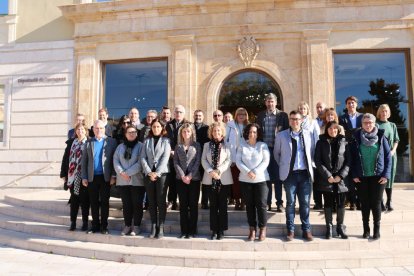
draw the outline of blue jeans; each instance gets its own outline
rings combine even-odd
[[[287,230],[294,233],[295,206],[296,196],[298,197],[299,203],[299,209],[300,217],[302,225],[302,231],[309,232],[311,231],[311,227],[309,222],[310,200],[312,188],[311,179],[308,172],[305,170],[301,171],[295,171],[290,173],[288,177],[284,182],[285,189],[287,202],[286,205],[286,220]]]
[[[275,160],[273,153],[273,148],[269,147],[270,155],[270,161],[267,170],[268,171],[270,180],[268,181],[267,182],[268,189],[267,204],[271,206],[272,200],[272,182],[274,185],[276,203],[277,206],[282,205],[283,205],[282,194],[282,182],[280,181],[279,174],[279,167],[276,161]]]

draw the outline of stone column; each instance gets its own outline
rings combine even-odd
[[[333,74],[332,65],[332,55],[328,50],[328,42],[330,34],[330,30],[303,30],[302,55],[303,81],[303,100],[309,103],[309,105],[314,118],[316,114],[315,108],[317,101],[324,101],[329,106],[334,107]]]
[[[98,82],[99,78],[98,62],[95,57],[96,51],[96,45],[92,44],[82,45],[78,43],[75,46],[75,51],[76,69],[74,86],[75,90],[73,98],[73,109],[72,117],[74,118],[78,112],[79,113],[85,114],[87,126],[92,125],[93,121],[97,118],[97,114],[101,98],[100,95]]]
[[[169,72],[171,73],[170,90],[168,94],[168,102],[172,109],[176,105],[180,104],[185,106],[186,110],[186,119],[193,120],[191,115],[195,108],[197,95],[196,82],[196,47],[194,41],[194,35],[181,35],[179,36],[169,36],[168,38],[172,46],[172,53],[169,61]]]

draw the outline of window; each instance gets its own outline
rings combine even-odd
[[[348,96],[353,95],[357,97],[359,101],[357,110],[363,113],[368,112],[376,115],[377,110],[379,105],[385,103],[389,104],[391,111],[391,117],[389,120],[397,125],[400,140],[397,152],[398,152],[397,171],[395,181],[400,182],[410,181],[412,173],[410,166],[409,127],[409,94],[407,90],[408,85],[407,78],[407,53],[404,51],[395,51],[391,52],[342,53],[334,53],[335,80],[336,108],[339,115],[345,113],[345,100]]]
[[[118,120],[122,115],[127,114],[131,107],[138,107],[141,120],[149,109],[153,109],[160,111],[167,101],[168,78],[167,73],[168,69],[167,60],[156,60],[154,61],[143,61],[115,63],[105,63],[105,73],[104,104],[108,109],[111,120]]]
[[[8,0],[1,0],[0,3],[0,15],[7,15],[8,13]]]
[[[4,85],[0,85],[0,142],[3,142],[4,140],[3,133],[4,135],[4,130],[5,112],[5,89]]]
[[[260,111],[266,109],[265,104],[265,96],[270,93],[274,93],[278,99],[278,103],[277,108],[282,109],[283,104],[281,91],[278,85],[271,77],[264,73],[257,71],[248,70],[246,71],[242,71],[232,75],[224,82],[220,92],[219,101],[219,108],[224,112],[230,112],[233,114],[238,107],[245,107],[249,113],[249,120],[254,122],[254,115]]]

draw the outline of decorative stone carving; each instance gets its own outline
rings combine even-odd
[[[238,53],[241,59],[245,66],[246,67],[250,67],[253,61],[254,61],[258,54],[260,50],[259,44],[257,42],[254,37],[250,36],[251,37],[243,37],[240,41],[238,45]]]

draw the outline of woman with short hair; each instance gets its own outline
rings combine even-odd
[[[201,149],[200,145],[196,140],[196,133],[193,125],[189,123],[185,123],[178,129],[178,140],[174,151],[174,155],[173,159],[176,172],[177,188],[180,204],[180,219],[181,233],[180,238],[191,238],[195,236],[197,232],[198,210],[198,202],[200,191],[200,181],[201,179],[199,170],[201,158]]]
[[[120,193],[122,201],[122,207],[125,227],[121,233],[121,235],[129,235],[134,236],[141,232],[140,228],[143,215],[142,203],[145,192],[141,171],[142,167],[139,158],[140,152],[142,147],[142,143],[138,141],[138,131],[134,125],[128,125],[124,132],[125,138],[123,143],[118,146],[114,154],[113,160],[114,166],[117,176],[116,186]]]
[[[148,134],[148,138],[144,141],[140,156],[143,174],[144,174],[144,184],[149,202],[149,208],[151,220],[151,230],[149,238],[164,238],[164,225],[166,214],[166,195],[168,186],[166,184],[166,177],[169,171],[168,161],[169,161],[171,150],[170,142],[167,136],[167,132],[165,129],[165,125],[158,117],[152,121],[150,130]]]
[[[242,195],[246,204],[246,210],[249,227],[248,241],[254,241],[256,236],[257,226],[260,230],[259,237],[259,241],[264,241],[266,238],[267,214],[267,199],[268,191],[267,182],[269,179],[267,168],[270,161],[270,153],[266,143],[260,142],[262,135],[259,125],[254,123],[246,126],[243,133],[243,138],[237,151],[236,164],[240,172],[239,177]]]
[[[209,126],[208,136],[212,140],[209,142],[204,144],[201,163],[205,171],[203,176],[202,183],[207,186],[210,204],[210,219],[211,239],[221,240],[224,235],[224,231],[228,229],[227,198],[230,192],[231,187],[230,185],[234,183],[230,172],[231,158],[230,148],[224,143],[224,137],[226,133],[225,124],[221,122],[215,122]]]
[[[374,226],[373,239],[375,240],[380,238],[381,202],[386,183],[391,176],[391,154],[389,144],[383,130],[376,127],[376,120],[375,116],[369,113],[365,113],[362,118],[362,128],[353,133],[354,139],[351,149],[352,157],[351,174],[353,179],[357,186],[357,189],[360,200],[363,223],[363,238],[369,238],[370,234],[369,219],[371,210],[373,215]]]

